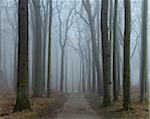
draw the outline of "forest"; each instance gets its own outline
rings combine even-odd
[[[0,0],[0,119],[150,119],[149,93],[150,89],[150,33],[150,0]]]

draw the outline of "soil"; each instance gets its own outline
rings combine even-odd
[[[85,99],[83,95],[84,94],[72,94],[70,95],[69,95],[67,100],[62,109],[60,109],[55,119],[101,119],[97,114],[90,106],[89,104]]]

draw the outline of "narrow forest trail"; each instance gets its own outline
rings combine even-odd
[[[98,116],[94,110],[92,109],[91,108],[88,103],[85,99],[83,95],[81,94],[73,94],[69,95],[67,100],[66,102],[60,111],[60,113],[59,111],[55,119],[102,119],[99,117]]]

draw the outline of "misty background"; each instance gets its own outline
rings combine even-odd
[[[4,85],[6,84],[6,90],[11,89],[9,90],[14,90],[14,86],[13,84],[14,82],[15,72],[14,70],[16,65],[14,61],[18,59],[14,56],[17,51],[18,40],[17,39],[17,28],[18,30],[17,23],[17,14],[17,5],[15,0],[1,0],[0,3],[0,12],[1,24],[2,32],[0,32],[1,42],[0,41],[1,54],[1,58],[0,73],[1,73]],[[68,37],[66,49],[67,55],[66,53],[65,57],[67,60],[67,71],[66,75],[68,83],[67,81],[68,92],[78,92],[79,86],[79,79],[80,69],[79,71],[80,65],[80,58],[79,54],[75,51],[73,47],[79,48],[78,47],[78,42],[77,37],[75,31],[77,26],[77,22],[78,22],[81,28],[86,25],[84,21],[73,11],[71,17],[73,17],[73,23],[68,33]],[[140,67],[140,49],[141,45],[140,40],[140,30],[141,24],[140,26],[141,18],[141,1],[143,0],[132,0],[132,24],[131,47],[131,55],[133,55],[131,58],[131,79],[132,85],[139,85]],[[53,2],[53,11],[52,34],[52,55],[51,53],[52,58],[51,62],[52,66],[51,84],[51,88],[55,90],[58,90],[60,82],[60,58],[61,52],[59,42],[59,30],[58,11],[56,7],[59,2],[59,0],[57,4],[55,0]],[[32,37],[32,30],[31,15],[29,12],[29,73],[30,87],[31,89],[32,79],[32,42],[33,38]],[[74,0],[66,0],[63,5],[61,15],[62,21],[66,20],[66,17],[69,11],[73,6],[74,2]],[[150,2],[148,1],[149,2],[148,35],[148,75],[148,79],[150,83],[150,26]],[[124,17],[122,13],[123,13],[123,3],[122,5],[123,0],[119,0],[119,8],[120,20],[122,25],[121,32],[123,33],[123,24]],[[77,0],[76,3],[77,4],[76,9],[78,12],[80,9],[81,1]],[[84,47],[85,44],[86,36],[82,36],[83,41],[82,42]],[[43,10],[42,6],[40,10],[42,15],[45,15],[43,14]],[[65,25],[66,24],[62,23],[63,29],[62,27],[63,30]],[[62,34],[63,39],[65,34],[63,31]],[[48,37],[47,40],[47,46],[46,46],[48,49]],[[47,68],[46,66],[46,70],[45,74],[47,74]],[[86,15],[85,11],[82,12],[84,13],[86,17]],[[45,62],[47,62],[47,58],[46,57]],[[93,1],[93,6],[95,5]],[[86,74],[86,79],[88,74]],[[30,8],[30,4],[29,6],[29,10]],[[85,80],[86,82],[87,84],[87,80]],[[122,40],[124,39],[119,39]],[[121,45],[121,40],[120,43]],[[87,69],[86,67],[85,70]]]

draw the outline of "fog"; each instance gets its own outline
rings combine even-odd
[[[10,90],[15,90],[14,84],[14,80],[16,74],[14,70],[16,69],[17,65],[15,63],[15,59],[17,62],[17,55],[15,55],[17,51],[17,28],[18,30],[17,23],[17,7],[15,1],[17,0],[1,0],[0,14],[1,30],[1,41],[0,45],[1,51],[1,61],[0,70],[1,80],[3,81],[1,85],[3,89]],[[83,19],[74,11],[72,11],[70,18],[69,24],[71,25],[69,29],[65,49],[64,77],[66,77],[67,83],[68,92],[79,92],[80,76],[81,58],[79,52],[78,54],[79,45],[77,29],[78,24],[81,28],[81,33],[88,29],[89,28]],[[59,42],[59,37],[60,33],[59,28],[59,16],[58,9],[62,9],[61,10],[62,30],[61,29],[62,34],[61,39],[64,43],[65,37],[65,25],[67,17],[70,11],[75,4],[74,0],[65,0],[61,7],[61,0],[53,0],[53,5],[52,39],[51,64],[52,64],[51,71],[51,88],[54,90],[58,90],[60,85],[61,59],[61,50]],[[141,23],[141,0],[132,0],[132,22],[131,45],[131,55],[133,55],[131,59],[131,79],[132,85],[139,85],[140,67],[140,52],[141,42],[140,38],[141,30],[140,31]],[[33,59],[32,55],[33,37],[32,32],[33,28],[31,20],[32,16],[30,12],[31,12],[32,4],[29,11],[29,71],[30,89],[32,89],[32,67]],[[150,20],[149,22],[150,16],[150,3],[149,1],[148,36],[148,75],[148,79],[150,82],[150,33]],[[124,29],[123,31],[124,25],[123,27],[124,22],[123,21],[124,17],[123,12],[123,1],[119,0],[119,16],[121,24],[120,28],[123,35]],[[82,46],[86,48],[86,43],[90,35],[88,34],[82,33],[81,38]],[[87,90],[88,65],[89,64],[85,63],[85,85]],[[80,12],[81,2],[80,0],[76,1],[76,11]],[[47,55],[46,55],[45,62],[46,69],[44,73],[45,73],[46,77],[45,78],[45,83],[47,78]],[[46,53],[47,54],[48,50],[48,36],[46,36]],[[87,15],[84,9],[81,9],[85,18],[87,19]],[[43,10],[42,6],[40,10],[41,12],[41,16],[44,16]],[[93,10],[96,5],[93,0],[92,6]],[[123,49],[120,40],[120,46],[121,52]],[[46,6],[46,2],[42,3]],[[123,57],[121,53],[121,61]],[[29,0],[29,5],[31,1]],[[87,49],[85,49],[86,54]],[[90,48],[91,51],[91,45]],[[92,77],[91,80],[92,83]],[[124,39],[119,39],[122,40]],[[46,86],[45,89],[46,91]]]

